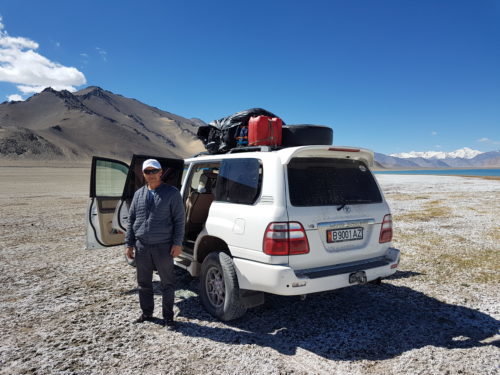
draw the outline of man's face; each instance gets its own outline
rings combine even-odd
[[[143,171],[143,175],[145,179],[148,184],[157,184],[161,182],[162,170],[160,169],[156,169],[151,167],[148,167]]]

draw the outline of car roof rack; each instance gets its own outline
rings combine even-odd
[[[209,155],[211,154],[207,151],[202,151],[204,152],[200,152],[191,156],[191,158],[195,158],[196,157]]]
[[[246,147],[238,147],[230,149],[227,153],[232,153],[251,152],[268,152],[277,150],[282,148],[283,147],[275,146],[248,146]]]

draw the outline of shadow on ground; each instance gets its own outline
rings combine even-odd
[[[385,279],[390,280],[392,280],[408,278],[422,275],[422,273],[410,271],[397,271],[397,272],[390,276]]]
[[[430,345],[449,349],[478,347],[489,345],[500,346],[499,340],[483,343],[485,339],[493,339],[499,332],[500,322],[488,315],[472,309],[457,305],[448,304],[409,288],[384,283],[380,286],[370,285],[352,287],[331,292],[311,295],[303,302],[296,297],[266,295],[266,303],[262,306],[249,310],[245,316],[239,320],[223,323],[223,328],[197,324],[189,320],[205,320],[209,322],[217,322],[203,308],[197,296],[197,283],[187,275],[178,273],[177,305],[180,310],[179,316],[188,320],[179,322],[179,331],[186,336],[202,337],[223,343],[269,347],[283,354],[293,355],[299,347],[331,360],[381,360],[394,357],[408,351]],[[400,277],[410,277],[414,275],[402,273]],[[187,295],[182,297],[187,289]]]

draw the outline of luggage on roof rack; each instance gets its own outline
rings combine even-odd
[[[252,108],[247,110],[238,112],[232,115],[211,122],[206,126],[201,126],[198,130],[197,135],[200,140],[204,143],[205,147],[210,154],[225,153],[238,146],[238,141],[237,137],[245,137],[245,135],[241,136],[242,127],[248,127],[248,122],[251,117],[266,116],[273,118],[279,117],[273,113],[261,108]],[[245,142],[240,142],[240,146],[246,146]]]
[[[197,136],[203,143],[209,154],[218,154],[230,152],[238,152],[237,149],[244,148],[246,153],[253,146],[275,146],[270,149],[299,146],[314,145],[333,145],[333,129],[327,126],[306,124],[287,125],[278,117],[272,113],[262,108],[252,108],[211,122],[207,125],[198,128]],[[249,127],[250,118],[254,124],[252,131]],[[266,118],[268,127],[264,126]],[[280,128],[279,122],[283,123]]]

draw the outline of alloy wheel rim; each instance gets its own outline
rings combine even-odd
[[[221,271],[215,267],[211,267],[208,271],[206,277],[206,292],[210,303],[216,308],[223,306],[225,299],[225,288],[223,275]]]

